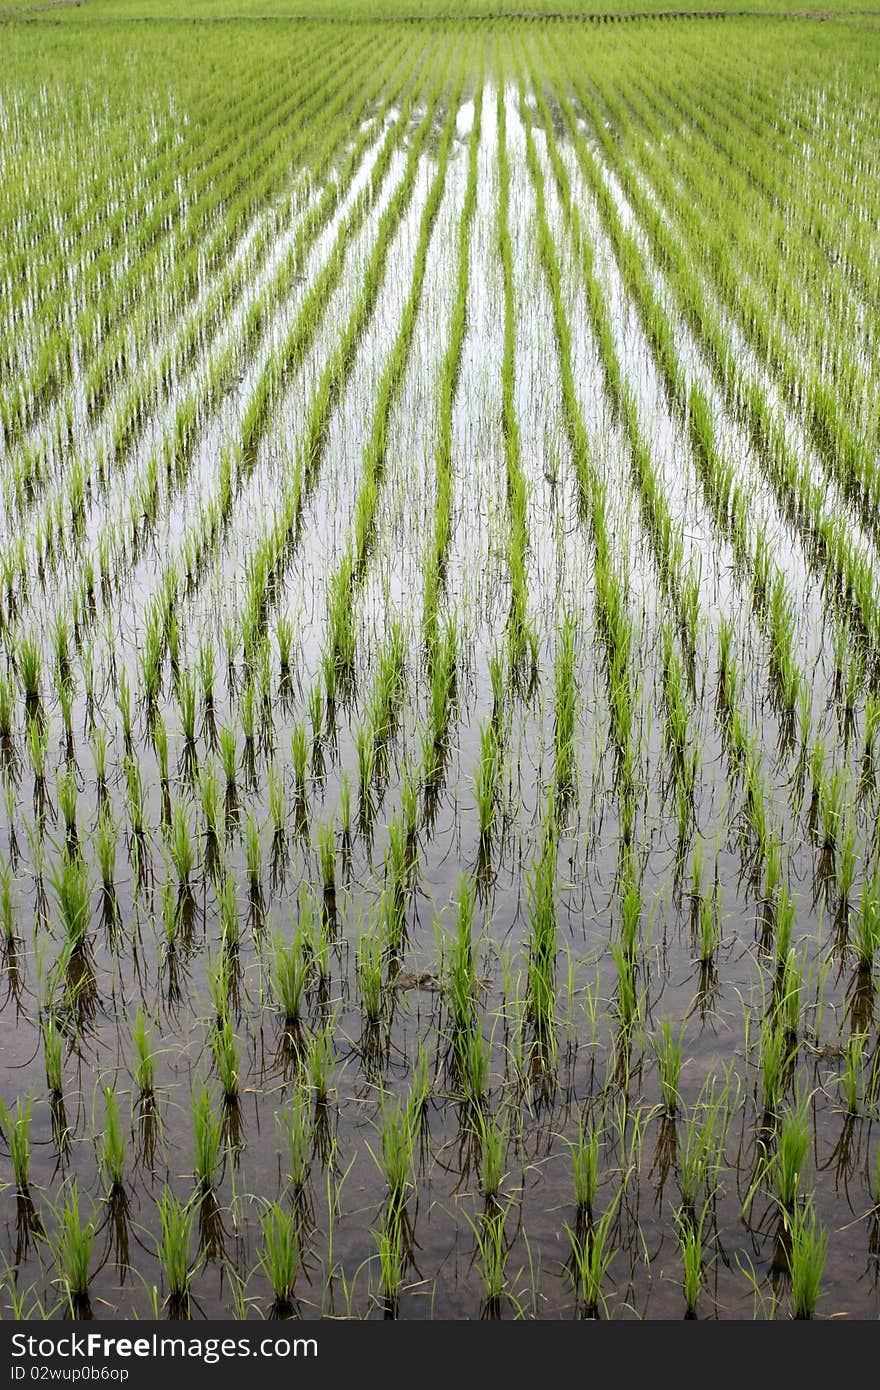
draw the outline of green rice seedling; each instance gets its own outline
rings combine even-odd
[[[375,734],[371,723],[363,723],[358,726],[356,733],[356,745],[360,801],[362,809],[366,808],[368,812],[372,804],[371,789],[377,766]]]
[[[404,1263],[404,1237],[403,1224],[397,1212],[392,1209],[385,1212],[381,1227],[378,1233],[378,1254],[380,1270],[380,1283],[387,1317],[396,1317],[400,1287],[403,1279]]]
[[[357,944],[356,961],[357,978],[362,1010],[367,1025],[374,1026],[381,1021],[384,1009],[384,994],[382,974],[382,939],[378,930],[372,929],[361,934]]]
[[[793,949],[788,955],[777,977],[778,989],[776,1011],[788,1041],[792,1047],[796,1044],[801,1017],[802,977],[801,965]]]
[[[122,666],[119,673],[118,692],[118,700],[120,716],[122,724],[123,742],[126,753],[131,754],[133,745],[133,715],[131,691],[125,667]]]
[[[309,974],[309,963],[304,948],[304,939],[302,931],[298,929],[289,943],[285,943],[279,934],[274,941],[270,980],[273,996],[282,1013],[285,1028],[297,1030],[302,1020],[304,997]]]
[[[771,1163],[771,1169],[774,1192],[784,1211],[789,1214],[794,1210],[805,1169],[810,1146],[810,1134],[806,1101],[800,1101],[787,1109],[779,1124],[775,1154]]]
[[[873,787],[876,776],[877,750],[880,737],[880,695],[870,691],[866,694],[864,724],[865,722],[864,739],[860,786],[863,791],[868,791]]]
[[[846,773],[844,768],[838,766],[828,775],[823,777],[819,784],[819,818],[824,848],[828,851],[834,851],[838,848],[843,821],[846,791]]]
[[[330,1082],[336,1060],[336,1051],[334,1043],[334,1034],[335,1020],[331,1019],[321,1028],[316,1030],[309,1038],[306,1051],[306,1071],[316,1106],[323,1106],[327,1104],[330,1094]]]
[[[238,763],[237,743],[235,730],[225,725],[219,729],[218,738],[220,760],[225,779],[227,795],[236,788],[236,782]]]
[[[2,934],[4,952],[14,952],[17,940],[15,932],[15,917],[12,893],[12,880],[11,867],[7,864],[1,864],[0,869],[0,934]]]
[[[49,876],[51,885],[54,891],[66,940],[74,951],[82,951],[85,946],[91,918],[91,887],[87,866],[80,856],[64,853],[52,868]]]
[[[216,1112],[212,1096],[207,1086],[203,1085],[192,1096],[191,1103],[193,1126],[194,1160],[194,1175],[199,1193],[204,1196],[213,1192],[217,1186],[223,1133],[223,1122]]]
[[[871,877],[866,880],[863,886],[859,907],[853,917],[851,940],[859,968],[868,973],[873,969],[874,962],[880,946],[880,869],[875,869]]]
[[[282,840],[285,832],[287,813],[286,797],[283,779],[275,766],[271,764],[267,770],[267,792],[270,822],[272,826],[273,836],[276,841]]]
[[[294,1287],[300,1267],[300,1243],[298,1219],[295,1211],[286,1209],[278,1202],[271,1202],[260,1218],[262,1241],[258,1259],[271,1287],[274,1299],[270,1315],[273,1319],[292,1316]]]
[[[209,719],[213,712],[216,680],[216,661],[214,645],[210,640],[203,640],[199,646],[197,661],[198,679],[201,686],[203,706]]]
[[[498,1203],[504,1180],[507,1174],[507,1161],[510,1142],[510,1131],[508,1115],[504,1109],[492,1117],[487,1117],[482,1110],[476,1110],[474,1117],[474,1128],[479,1147],[480,1188],[487,1203]]]
[[[182,770],[187,773],[194,769],[197,736],[198,694],[196,680],[189,670],[183,669],[178,674],[176,682],[176,694],[184,746],[181,765]]]
[[[556,971],[557,918],[556,911],[556,876],[557,844],[553,813],[550,814],[545,824],[541,853],[527,880],[530,933],[529,956],[529,999],[532,1018],[537,1032],[551,1033],[556,1001],[555,975]]]
[[[145,841],[147,827],[146,823],[145,794],[140,765],[127,755],[124,764],[128,816],[132,836],[136,843]]]
[[[16,653],[19,677],[25,698],[26,713],[31,717],[40,709],[41,660],[38,645],[31,638],[24,638],[19,641]]]
[[[156,754],[160,783],[163,788],[167,788],[170,781],[169,752],[167,729],[165,721],[160,712],[156,711],[151,722],[151,728],[154,750]]]
[[[104,802],[99,813],[94,836],[95,851],[105,894],[111,894],[114,889],[116,858],[118,839],[118,824],[115,819],[109,802]]]
[[[231,1019],[227,1017],[212,1026],[210,1036],[211,1048],[224,1102],[229,1106],[237,1103],[239,1092],[240,1060],[237,1041],[234,1032]]]
[[[459,888],[458,907],[455,933],[444,944],[449,963],[446,984],[454,1027],[459,1032],[468,1031],[472,1023],[478,996],[478,987],[473,939],[473,924],[475,905],[474,885],[468,877],[462,877]]]
[[[500,723],[504,700],[505,680],[503,657],[496,651],[491,654],[488,659],[488,666],[493,699],[492,721],[497,731],[500,727]]]
[[[210,876],[216,872],[218,861],[221,826],[221,791],[216,766],[213,759],[209,759],[200,768],[198,779],[198,789],[204,824],[206,870]],[[172,810],[172,836],[174,831]]]
[[[182,920],[182,912],[179,898],[169,878],[162,884],[161,895],[163,943],[163,952],[166,962],[173,961],[176,955],[178,940],[180,935]]]
[[[343,844],[347,845],[350,841],[352,821],[351,783],[347,770],[341,777],[339,790],[340,802],[340,824]]]
[[[36,787],[41,788],[45,787],[46,759],[48,748],[48,729],[42,721],[35,717],[28,716],[26,720],[26,741],[29,758],[34,775]]]
[[[299,1199],[304,1192],[308,1179],[314,1143],[315,1122],[309,1092],[304,1088],[295,1088],[288,1106],[276,1116],[285,1145],[290,1184],[294,1197]]]
[[[666,1116],[674,1119],[680,1099],[679,1088],[683,1056],[682,1029],[674,1039],[671,1022],[663,1021],[660,1028],[660,1039],[654,1038],[653,1042],[658,1062],[661,1090]]]
[[[703,1207],[698,1223],[694,1222],[688,1213],[676,1213],[676,1222],[678,1229],[678,1237],[683,1269],[683,1283],[686,1306],[686,1318],[696,1318],[697,1301],[705,1276],[704,1226],[707,1207]]]
[[[52,642],[58,679],[63,686],[70,683],[73,676],[70,652],[70,635],[68,626],[63,613],[57,612],[55,618],[52,629]]]
[[[180,799],[175,799],[172,805],[171,820],[168,837],[168,851],[177,876],[180,893],[186,893],[190,887],[191,876],[195,867],[196,860],[191,822],[186,805]]]
[[[125,1146],[125,1139],[121,1124],[117,1097],[113,1088],[105,1084],[103,1091],[105,1106],[105,1117],[104,1128],[100,1138],[99,1163],[111,1196],[124,1190]]]
[[[796,1319],[809,1319],[813,1317],[816,1305],[821,1294],[821,1287],[828,1247],[828,1233],[817,1221],[813,1205],[811,1201],[804,1207],[795,1206],[789,1219],[789,1234],[790,1242],[787,1256],[791,1280],[793,1313]]]
[[[16,1097],[15,1107],[11,1111],[0,1099],[0,1126],[9,1149],[14,1181],[17,1195],[26,1196],[29,1184],[31,1150],[30,1137],[33,1097],[29,1094],[26,1100],[20,1096]]]
[[[600,1310],[606,1307],[603,1286],[607,1272],[617,1251],[611,1246],[611,1229],[617,1205],[617,1198],[597,1222],[584,1231],[579,1232],[565,1225],[572,1251],[572,1269],[575,1286],[579,1293],[584,1317],[594,1319],[600,1317]]]
[[[714,1076],[704,1085],[697,1103],[683,1118],[683,1131],[679,1144],[679,1176],[682,1205],[690,1213],[696,1212],[701,1193],[707,1201],[714,1194],[722,1161],[730,1111],[730,1083],[729,1075],[724,1086],[719,1086]]]
[[[376,1161],[387,1182],[391,1207],[399,1211],[404,1207],[407,1191],[413,1179],[415,1150],[417,1139],[417,1133],[410,1110],[399,1097],[389,1097],[385,1091],[380,1090],[381,1116],[378,1125],[381,1143],[380,1156]]]
[[[759,1052],[759,1067],[761,1075],[761,1093],[764,1115],[770,1117],[776,1114],[784,1089],[787,1074],[792,1055],[792,1050],[784,1033],[775,1021],[768,1020],[763,1024]]]
[[[563,798],[571,794],[576,782],[575,729],[577,706],[577,689],[575,675],[575,643],[576,623],[571,614],[565,613],[558,637],[555,672],[555,717],[554,728],[555,784],[557,793]]]
[[[489,1088],[491,1045],[483,1035],[480,1027],[475,1023],[473,1027],[455,1034],[455,1061],[456,1073],[464,1098],[473,1109],[478,1110],[484,1104]]]
[[[570,1151],[577,1217],[579,1225],[592,1221],[593,1213],[595,1209],[599,1172],[599,1149],[601,1134],[599,1129],[594,1128],[587,1132],[582,1116],[579,1122],[577,1140],[569,1144]]]
[[[316,838],[318,857],[322,881],[325,895],[335,895],[336,885],[336,855],[335,828],[332,822],[319,824],[316,829]]]
[[[796,906],[784,883],[780,883],[775,909],[776,927],[776,949],[777,971],[782,970],[791,950],[793,931],[796,915]]]
[[[65,739],[65,749],[68,762],[72,762],[74,755],[73,718],[73,694],[70,686],[62,683],[58,688],[59,708],[61,713]]]
[[[168,1288],[168,1304],[170,1317],[178,1318],[187,1317],[189,1312],[189,1293],[193,1272],[190,1260],[190,1254],[195,1216],[195,1208],[193,1202],[181,1203],[166,1183],[157,1202],[160,1229],[157,1245],[157,1253]]]
[[[244,839],[245,857],[250,891],[252,897],[261,895],[261,889],[264,868],[262,844],[259,826],[254,815],[251,810],[246,818],[244,826]]]
[[[294,723],[291,734],[291,752],[297,796],[301,798],[305,796],[307,766],[308,762],[308,737],[304,721],[300,720]]]
[[[217,1026],[222,1026],[230,1017],[231,1006],[236,997],[237,982],[234,953],[222,948],[219,952],[210,952],[205,967],[205,976]]]
[[[132,1032],[132,1041],[134,1056],[134,1065],[133,1080],[140,1104],[152,1104],[155,1094],[156,1070],[156,1054],[151,1037],[147,1029],[146,1017],[140,1005],[136,1014]]]
[[[847,1113],[850,1116],[858,1115],[860,1109],[862,1085],[862,1067],[867,1038],[864,1033],[854,1033],[848,1038],[844,1053],[844,1066],[841,1082]]]
[[[226,871],[222,875],[217,886],[217,895],[220,918],[220,928],[223,953],[228,957],[237,955],[240,945],[240,923],[236,881],[233,873]]]
[[[89,1286],[92,1256],[97,1229],[94,1217],[84,1222],[80,1208],[80,1200],[77,1184],[72,1182],[58,1214],[59,1227],[56,1238],[55,1250],[61,1278],[72,1316],[78,1318],[90,1316]]]
[[[500,1316],[500,1301],[507,1285],[507,1267],[509,1256],[509,1246],[506,1236],[506,1219],[513,1201],[512,1197],[504,1208],[492,1203],[475,1220],[465,1214],[475,1238],[478,1270],[483,1288],[486,1316],[493,1318]]]
[[[294,632],[292,622],[286,616],[280,616],[276,625],[276,638],[278,650],[279,670],[282,680],[290,677],[291,657]]]
[[[710,896],[701,898],[699,910],[699,964],[703,969],[712,968],[720,942],[721,934],[718,906],[718,894],[717,887]]]
[[[621,1027],[625,1030],[630,1029],[638,1017],[640,1008],[636,978],[636,962],[631,954],[612,943],[611,949],[617,972],[616,1010]]]
[[[432,1070],[429,1052],[419,1040],[411,1071],[409,1106],[412,1121],[414,1125],[420,1123],[425,1115],[427,1104],[432,1088]]]
[[[480,836],[483,842],[488,841],[495,819],[497,798],[500,755],[497,731],[493,722],[480,725],[481,756],[475,774],[475,788]]]
[[[4,676],[0,675],[0,746],[5,762],[9,761],[13,746],[14,730],[14,699],[12,683]]]

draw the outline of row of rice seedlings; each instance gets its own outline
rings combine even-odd
[[[457,276],[447,344],[443,359],[436,403],[437,416],[435,458],[436,487],[433,532],[423,560],[424,583],[422,625],[428,660],[432,663],[439,636],[439,609],[446,577],[446,566],[452,513],[452,412],[461,369],[462,353],[467,322],[467,304],[471,273],[471,237],[477,202],[478,157],[482,128],[484,81],[482,71],[473,100],[474,114],[468,145],[468,171],[464,199],[458,227]]]
[[[511,589],[510,605],[507,622],[508,668],[512,679],[516,681],[526,678],[526,687],[534,681],[526,670],[527,659],[531,673],[535,672],[537,659],[536,636],[530,626],[527,613],[528,587],[526,557],[529,541],[526,514],[526,485],[520,455],[520,437],[515,405],[516,328],[513,259],[509,220],[510,186],[510,170],[506,139],[506,110],[503,84],[499,83],[496,90],[497,151],[498,175],[498,237],[504,287],[504,344],[501,368],[502,394],[502,432],[504,444],[506,473],[506,492],[509,520],[506,557]]]

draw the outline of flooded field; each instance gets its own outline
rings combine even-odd
[[[875,1318],[880,1312],[880,1062],[876,1001],[880,927],[880,325],[879,31],[851,21],[352,23],[137,24],[112,4],[3,26],[0,127],[0,1304],[4,1317]]]

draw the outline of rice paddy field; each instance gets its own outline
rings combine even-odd
[[[0,1301],[5,1318],[875,1318],[880,1312],[880,1065],[876,1001],[880,927],[880,91],[878,19],[847,13],[659,18],[484,15],[293,13],[282,4],[237,5],[88,0],[78,6],[3,6],[0,43]]]

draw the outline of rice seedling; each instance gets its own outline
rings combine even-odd
[[[277,1122],[282,1134],[286,1152],[287,1175],[294,1198],[300,1201],[306,1189],[312,1157],[315,1125],[311,1098],[306,1088],[296,1088],[288,1106],[277,1115]]]
[[[404,1207],[408,1190],[413,1181],[415,1152],[417,1133],[409,1107],[398,1097],[389,1096],[383,1089],[380,1093],[380,1115],[377,1126],[380,1139],[380,1153],[374,1158],[384,1176],[388,1191],[390,1208],[400,1212]]]
[[[62,1035],[57,1023],[54,1013],[48,1013],[41,1023],[46,1080],[51,1099],[59,1101],[63,1093],[63,1046]]]
[[[862,1067],[867,1038],[865,1034],[855,1033],[848,1038],[843,1059],[844,1064],[841,1083],[847,1114],[851,1116],[858,1114],[861,1106],[862,1078]]]
[[[310,969],[302,933],[299,929],[288,944],[279,935],[274,941],[270,978],[272,993],[279,1008],[286,1028],[296,1031],[302,1021],[304,997]]]
[[[324,1027],[315,1031],[310,1037],[307,1044],[305,1063],[310,1087],[313,1093],[316,1107],[326,1105],[330,1095],[330,1080],[336,1060],[336,1051],[334,1041],[334,1020],[331,1018]]]
[[[404,1270],[404,1239],[402,1222],[392,1209],[385,1213],[378,1235],[378,1254],[380,1273],[380,1285],[385,1305],[386,1317],[397,1317],[398,1298]]]
[[[707,1209],[705,1206],[700,1215],[699,1221],[695,1223],[688,1214],[675,1213],[683,1271],[683,1283],[687,1318],[695,1318],[698,1298],[705,1276],[704,1226]]]
[[[156,1068],[156,1055],[152,1040],[147,1028],[147,1021],[143,1009],[139,1007],[136,1014],[132,1031],[132,1043],[135,1059],[133,1080],[141,1106],[152,1104],[155,1096]]]
[[[509,1256],[509,1244],[506,1232],[506,1220],[513,1202],[512,1197],[504,1207],[493,1204],[482,1212],[475,1221],[467,1214],[467,1220],[474,1235],[476,1248],[476,1260],[484,1295],[483,1316],[492,1319],[500,1318],[501,1300],[508,1286],[507,1268]]]
[[[26,1101],[20,1095],[16,1100],[14,1109],[9,1109],[0,1099],[0,1125],[9,1150],[14,1182],[17,1196],[27,1195],[29,1183],[31,1154],[31,1120],[33,1104],[33,1097],[29,1094]]]
[[[99,1162],[110,1196],[124,1190],[125,1140],[121,1125],[118,1102],[115,1091],[111,1086],[106,1085],[102,1088],[104,1099],[104,1128],[101,1136]]]
[[[357,943],[357,973],[360,999],[365,1021],[369,1025],[377,1025],[381,1020],[383,1014],[384,1000],[382,953],[382,938],[375,929],[363,933]]]
[[[776,1144],[776,1151],[771,1165],[774,1191],[783,1209],[789,1213],[794,1210],[800,1187],[805,1177],[805,1166],[810,1146],[807,1106],[804,1100],[787,1109],[779,1123]]]
[[[813,1205],[810,1201],[805,1207],[794,1207],[790,1220],[790,1245],[788,1255],[789,1271],[791,1279],[793,1312],[796,1319],[809,1319],[813,1317],[816,1305],[820,1296],[829,1238],[828,1233],[817,1220]]]
[[[273,1301],[270,1316],[276,1318],[292,1317],[294,1288],[300,1265],[299,1228],[296,1213],[273,1201],[260,1217],[262,1243],[258,1256],[259,1262],[267,1278],[273,1293]]]
[[[159,1235],[157,1243],[157,1254],[168,1290],[167,1299],[171,1318],[184,1318],[189,1316],[189,1291],[193,1273],[190,1256],[195,1215],[193,1202],[181,1203],[166,1183],[157,1202],[159,1221]]]
[[[673,1038],[672,1025],[668,1020],[663,1020],[660,1029],[660,1039],[653,1039],[659,1068],[661,1092],[666,1113],[669,1118],[674,1118],[680,1101],[679,1088],[683,1058],[683,1041],[681,1031],[677,1038]]]
[[[570,1144],[570,1151],[578,1225],[591,1222],[595,1210],[599,1176],[599,1152],[601,1133],[599,1129],[595,1127],[588,1130],[582,1117],[579,1121],[577,1140]]]
[[[217,1185],[219,1173],[223,1131],[222,1121],[216,1112],[213,1098],[207,1086],[203,1085],[191,1097],[191,1107],[193,1130],[193,1163],[197,1192],[203,1197],[213,1192]]]
[[[227,1017],[212,1026],[210,1040],[214,1063],[223,1099],[227,1106],[237,1104],[239,1093],[240,1061],[237,1042],[231,1020]]]
[[[54,1243],[54,1249],[61,1279],[71,1316],[75,1318],[89,1317],[91,1313],[89,1290],[92,1257],[97,1230],[94,1217],[83,1220],[79,1190],[73,1181],[68,1188],[66,1196],[57,1212],[58,1228]]]
[[[571,1245],[573,1279],[580,1298],[582,1315],[587,1318],[596,1319],[607,1306],[603,1287],[608,1270],[617,1252],[610,1244],[612,1225],[614,1221],[617,1204],[617,1198],[597,1222],[589,1227],[586,1232],[578,1232],[565,1225],[565,1229]]]

